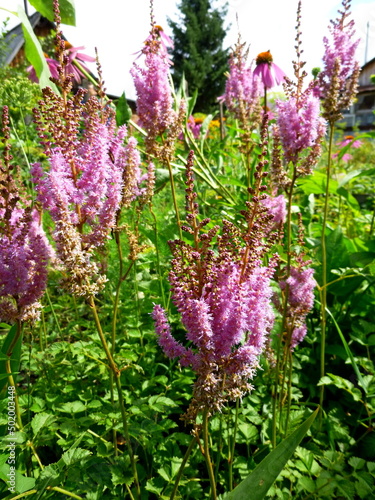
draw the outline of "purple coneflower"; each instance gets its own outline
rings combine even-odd
[[[262,83],[265,88],[268,89],[280,84],[283,82],[286,75],[283,70],[276,65],[273,61],[273,58],[270,51],[259,53],[256,59],[256,67],[254,71],[254,77],[259,75]]]

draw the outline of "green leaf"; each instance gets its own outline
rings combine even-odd
[[[75,11],[74,0],[59,0],[59,6],[61,21],[61,23],[67,25],[76,26]],[[53,23],[54,21],[53,0],[29,0],[29,3],[39,12],[46,18]]]
[[[60,464],[62,460],[67,467],[71,466],[77,463],[81,463],[83,459],[84,459],[91,455],[93,453],[88,450],[87,450],[80,448],[71,448],[63,454],[60,461],[59,460],[59,464]]]
[[[176,407],[177,405],[173,400],[169,398],[164,396],[160,396],[156,395],[157,396],[151,396],[149,400],[148,399],[148,403],[151,409],[158,412],[162,412],[166,406],[169,407]]]
[[[27,16],[23,9],[19,6],[17,14],[22,23],[22,28],[25,40],[25,55],[34,68],[39,81],[39,85],[42,89],[48,86],[52,88],[54,92],[59,93],[55,84],[50,81],[51,74],[40,44],[34,32]]]
[[[285,439],[272,451],[262,461],[249,476],[245,479],[231,492],[225,495],[225,500],[248,500],[250,490],[251,492],[251,500],[262,500],[284,467],[287,462],[292,456],[295,450],[309,429],[319,412],[319,407],[308,419],[289,436]]]
[[[326,174],[321,172],[315,171],[313,175],[307,177],[299,180],[298,184],[301,188],[305,194],[309,195],[310,194],[324,194],[326,190]],[[337,181],[331,179],[329,185],[329,193],[335,193],[338,186]]]
[[[354,371],[358,379],[358,382],[364,390],[367,395],[367,390],[368,388],[360,372],[353,355],[345,338],[339,326],[331,312],[327,307],[325,311],[329,314],[333,321],[335,325],[340,337],[343,344],[346,352],[351,362]]]
[[[358,209],[360,208],[358,202],[350,192],[343,187],[339,187],[337,190],[337,193],[347,200],[348,204],[354,209],[360,210]]]
[[[318,384],[319,386],[324,385],[333,385],[338,388],[346,391],[351,394],[354,400],[357,401],[361,400],[362,396],[361,391],[355,387],[353,383],[348,380],[336,375],[329,373],[321,378]]]
[[[56,417],[53,415],[42,412],[37,414],[32,418],[31,425],[34,435],[34,439],[35,437],[43,427],[46,427],[56,420]]]
[[[11,370],[12,374],[16,374],[19,370],[21,353],[22,339],[22,334],[21,334],[12,350],[10,362]],[[7,358],[6,354],[13,340],[17,334],[17,325],[13,325],[10,329],[4,341],[1,349],[1,353]],[[0,362],[0,382],[0,391],[4,388],[7,382],[8,373],[7,375],[5,360],[2,359]]]
[[[72,414],[74,413],[78,413],[86,410],[85,406],[81,401],[77,400],[78,401],[69,402],[62,404],[58,409],[59,411]]]
[[[128,123],[132,115],[132,111],[128,103],[124,91],[123,93],[120,97],[115,103],[116,109],[116,122],[117,126],[120,126],[125,124]]]

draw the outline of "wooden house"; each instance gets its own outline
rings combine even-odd
[[[375,128],[375,82],[371,80],[372,75],[375,75],[375,57],[362,66],[359,78],[359,85],[356,99],[349,109],[345,110],[343,114],[343,119],[338,122],[345,126],[345,130],[351,130],[355,127],[361,130],[369,130]]]

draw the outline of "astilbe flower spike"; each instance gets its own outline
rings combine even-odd
[[[354,20],[347,21],[350,15],[351,0],[342,0],[342,11],[339,10],[340,17],[335,20],[331,20],[331,24],[329,27],[331,38],[325,37],[323,41],[325,49],[323,59],[324,66],[322,71],[318,75],[318,89],[322,101],[324,112],[323,116],[332,124],[342,116],[341,111],[349,106],[355,97],[358,84],[358,80],[360,68],[358,61],[356,59],[356,50],[360,40],[354,40],[355,33]]]
[[[146,152],[164,162],[170,160],[173,154],[175,141],[181,133],[186,112],[186,102],[182,99],[177,113],[173,108],[173,102],[169,71],[171,63],[164,40],[161,36],[160,26],[156,25],[152,18],[150,35],[146,40],[141,53],[144,57],[144,67],[135,62],[130,72],[132,76],[137,95],[137,114],[139,118],[139,123],[148,134],[145,140]],[[156,138],[162,136],[166,134],[162,145],[158,144]]]
[[[314,290],[316,286],[316,282],[313,276],[314,270],[308,267],[309,261],[304,262],[300,259],[297,263],[297,266],[291,266],[288,278],[280,282],[280,289],[285,290],[288,285],[288,294],[286,318],[286,329],[289,333],[289,348],[292,350],[303,340],[307,333],[306,318],[309,312],[312,310],[314,302]]]
[[[38,109],[34,110],[37,129],[50,166],[46,169],[39,163],[34,164],[32,169],[33,177],[39,201],[44,209],[49,211],[55,223],[54,238],[56,242],[57,254],[65,269],[65,286],[77,295],[92,296],[103,287],[104,279],[100,274],[96,263],[92,261],[92,252],[106,241],[110,232],[116,226],[118,211],[122,203],[127,206],[133,198],[140,194],[139,184],[141,180],[140,159],[137,153],[135,139],[129,138],[127,146],[123,144],[128,132],[125,126],[116,128],[114,112],[110,105],[103,103],[104,94],[100,68],[98,64],[100,83],[99,94],[84,102],[85,90],[79,90],[75,96],[69,98],[68,93],[72,86],[72,77],[66,74],[63,67],[59,69],[59,79],[55,81],[62,90],[62,96],[57,95],[48,87],[43,90],[43,98]],[[64,49],[61,43],[61,32],[57,29],[57,45]],[[64,65],[64,53],[61,58]]]
[[[229,111],[239,120],[242,128],[251,130],[261,121],[261,108],[260,104],[261,84],[260,77],[253,74],[251,67],[247,66],[248,51],[239,34],[237,42],[230,57],[229,64],[230,70],[226,81],[225,92],[218,100],[224,102]]]
[[[164,311],[159,304],[155,306],[152,315],[155,322],[159,343],[168,357],[178,358],[183,366],[191,365],[198,375],[191,404],[185,416],[187,421],[194,421],[198,412],[207,411],[211,414],[220,410],[225,402],[242,396],[251,389],[250,381],[259,365],[259,359],[269,342],[269,335],[273,325],[274,315],[271,302],[272,292],[270,284],[277,258],[271,258],[268,266],[262,265],[261,260],[275,240],[270,231],[273,217],[262,204],[262,181],[265,162],[262,156],[257,169],[257,185],[253,192],[253,200],[247,203],[247,210],[243,213],[247,226],[241,230],[228,221],[223,221],[223,233],[218,235],[219,227],[215,226],[205,232],[209,219],[198,220],[198,207],[192,178],[193,155],[191,151],[188,159],[186,174],[187,221],[183,228],[194,239],[191,245],[179,239],[169,243],[173,254],[172,269],[169,276],[173,300],[186,330],[186,337],[193,346],[187,349],[173,337]],[[212,250],[217,240],[217,251]]]
[[[40,300],[46,288],[48,272],[47,268],[49,260],[53,257],[53,250],[48,241],[41,225],[40,215],[31,205],[31,201],[27,199],[15,166],[11,164],[12,158],[10,154],[8,108],[3,107],[3,129],[4,145],[3,162],[0,166],[0,308],[0,321],[14,322],[18,321],[37,320],[40,308]]]
[[[301,3],[299,1],[297,15],[297,29],[296,44],[297,60],[293,62],[295,82],[285,77],[284,89],[287,97],[285,101],[278,100],[276,105],[277,113],[277,126],[275,132],[282,146],[285,164],[292,163],[297,177],[310,174],[319,157],[321,150],[321,143],[326,131],[326,122],[320,115],[320,102],[315,92],[315,81],[310,82],[304,90],[304,81],[307,76],[307,72],[303,69],[306,63],[300,60],[302,55],[300,26],[301,16]]]

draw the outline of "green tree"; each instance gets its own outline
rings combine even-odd
[[[226,5],[219,10],[212,8],[213,0],[181,0],[179,7],[180,17],[177,23],[168,18],[168,23],[173,31],[174,47],[171,51],[173,59],[172,73],[175,84],[180,85],[183,74],[187,82],[189,96],[197,90],[198,94],[195,110],[201,112],[210,112],[217,108],[217,97],[224,93],[225,79],[225,73],[228,69],[228,49],[223,49],[223,41],[226,34],[224,27],[224,19],[227,12]]]

